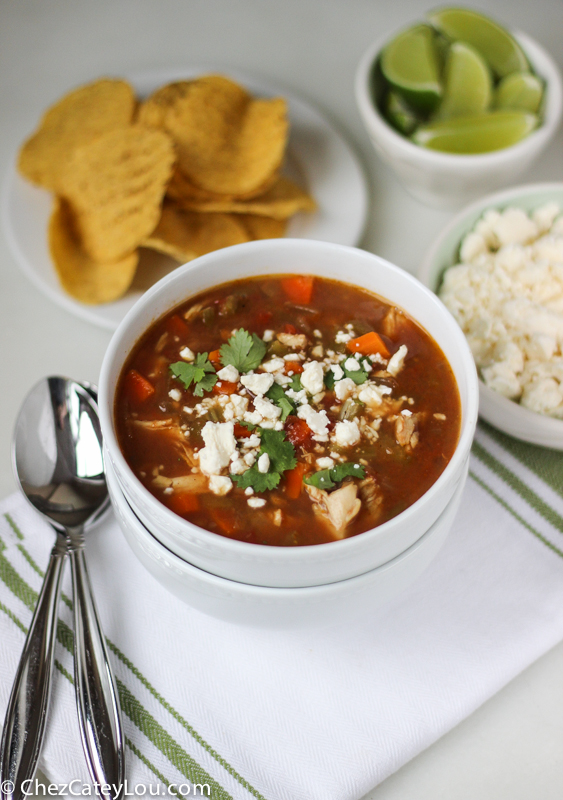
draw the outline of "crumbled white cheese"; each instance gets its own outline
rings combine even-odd
[[[556,204],[550,203],[539,208],[529,216],[520,208],[507,208],[502,213],[490,211],[476,224],[474,232],[483,236],[487,250],[476,255],[462,243],[461,252],[464,262],[447,270],[444,276],[440,296],[464,331],[483,380],[489,387],[537,412],[563,418],[563,373],[559,374],[558,364],[563,360],[563,224],[559,225],[561,208]]]
[[[182,394],[179,389],[175,388],[172,388],[168,393],[170,398],[175,401],[178,402],[182,399]]]
[[[317,361],[311,361],[305,364],[303,372],[301,375],[301,383],[306,391],[313,395],[317,394],[324,389],[323,376],[324,378],[322,364]]]
[[[195,355],[191,349],[186,346],[181,349],[179,353],[179,354],[181,358],[187,361],[192,361],[195,359]]]
[[[212,493],[221,496],[227,495],[232,488],[232,480],[228,476],[212,475],[209,479],[209,488]]]
[[[219,380],[234,383],[238,382],[239,376],[239,371],[232,365],[227,365],[217,372],[217,376]]]
[[[345,378],[336,382],[335,383],[334,388],[335,394],[338,400],[343,401],[345,400],[354,393],[356,389],[356,385],[354,381],[350,378]]]
[[[297,412],[297,416],[305,421],[313,433],[322,436],[327,435],[327,427],[330,422],[325,410],[316,411],[309,405],[301,405]]]
[[[270,465],[270,459],[268,453],[262,453],[258,459],[257,464],[258,471],[263,474],[267,473],[269,469]]]
[[[357,371],[361,369],[360,365],[357,359],[353,357],[348,357],[344,363],[344,368],[350,372]]]
[[[324,354],[324,350],[323,346],[319,344],[319,345],[315,346],[311,351],[311,355],[316,358],[322,358]]]
[[[252,508],[260,508],[266,505],[266,500],[262,498],[253,497],[249,497],[247,501],[248,505]]]
[[[334,435],[336,442],[339,446],[345,447],[354,445],[358,443],[360,439],[360,432],[358,424],[355,420],[346,420],[335,424]]]
[[[208,421],[202,429],[202,437],[206,446],[199,451],[199,461],[202,472],[207,475],[218,475],[224,467],[228,466],[232,455],[236,450],[236,441],[234,435],[234,425],[233,421],[216,423]]]
[[[316,463],[319,469],[330,469],[334,466],[334,462],[333,458],[329,457],[321,457],[316,459]]]
[[[254,401],[255,410],[261,415],[263,419],[270,420],[277,420],[281,414],[281,408],[273,403],[268,399],[261,397],[256,397]]]
[[[352,333],[348,332],[349,333],[342,331],[338,331],[335,337],[335,343],[339,344],[346,343],[354,337]]]
[[[408,352],[408,349],[406,345],[401,345],[397,351],[391,357],[387,365],[387,371],[390,375],[395,376],[400,372],[404,364],[405,359]]]
[[[249,486],[244,491],[244,492],[246,496],[250,496],[254,494],[254,490],[253,487]]]
[[[268,343],[272,341],[274,337],[274,331],[269,329],[268,329],[264,331],[262,338],[264,342]]]
[[[241,378],[241,383],[255,395],[260,396],[264,395],[271,387],[274,381],[274,379],[272,375],[268,373],[259,373],[257,374],[253,374],[243,375]]]
[[[261,363],[261,368],[265,371],[269,373],[274,373],[284,369],[285,365],[285,362],[282,358],[274,357],[269,361]]]
[[[330,366],[330,368],[333,373],[335,381],[339,381],[344,378],[344,372],[340,366],[341,365],[335,364]]]
[[[307,339],[306,335],[302,334],[297,334],[283,333],[277,333],[277,339],[283,344],[288,347],[295,349],[304,349],[307,345]]]

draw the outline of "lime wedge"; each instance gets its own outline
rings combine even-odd
[[[451,46],[446,62],[444,80],[444,96],[437,115],[441,118],[478,114],[487,110],[490,106],[492,95],[492,77],[488,66],[482,57],[473,47],[462,42],[454,42]]]
[[[468,9],[452,8],[442,8],[429,12],[428,17],[433,26],[444,35],[455,41],[463,41],[473,46],[487,62],[497,77],[503,77],[513,72],[521,72],[529,69],[529,63],[522,49],[508,31],[491,19],[477,12]]]
[[[439,76],[438,55],[434,44],[435,32],[427,25],[418,25],[403,32],[384,48],[381,58],[381,70],[388,83],[415,111],[428,112],[434,109],[440,101],[442,92]]]
[[[419,122],[419,120],[398,94],[390,90],[384,102],[384,109],[385,115],[390,124],[401,133],[407,136],[413,133]]]
[[[521,72],[519,73],[512,73],[501,80],[496,90],[494,103],[497,108],[503,108],[517,109],[535,114],[538,110],[541,103],[543,92],[543,83],[538,77],[528,72]]]
[[[459,154],[473,154],[490,152],[514,145],[530,133],[538,125],[538,119],[535,115],[513,110],[503,110],[478,115],[439,120],[420,126],[411,138],[414,143],[430,149]]]

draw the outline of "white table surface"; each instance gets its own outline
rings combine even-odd
[[[364,164],[372,196],[367,226],[361,246],[415,272],[420,258],[452,214],[424,207],[408,195],[375,156],[356,110],[352,84],[357,61],[372,40],[415,19],[436,4],[430,0],[175,0],[0,0],[0,175],[4,175],[19,143],[36,125],[40,111],[68,89],[103,74],[118,75],[130,71],[213,62],[262,76],[315,103],[345,134]],[[563,796],[563,643],[538,661],[471,717],[366,796],[366,800],[440,800],[531,800],[560,800]],[[11,433],[20,403],[32,384],[47,374],[63,374],[95,382],[110,333],[82,321],[51,303],[23,276],[0,235],[0,498],[15,490],[10,463]],[[478,0],[474,5],[538,40],[563,67],[563,3],[559,0]],[[534,168],[518,182],[563,179],[563,141],[561,134]]]

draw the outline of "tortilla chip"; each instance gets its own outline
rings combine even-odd
[[[173,107],[175,103],[179,101],[188,94],[190,85],[192,81],[184,80],[166,84],[158,89],[137,107],[136,123],[147,127],[160,128],[164,128],[166,115],[169,109]]]
[[[133,252],[116,261],[101,263],[93,261],[82,249],[78,238],[74,230],[71,211],[64,201],[56,200],[49,224],[49,245],[52,258],[61,283],[65,291],[78,301],[88,304],[99,304],[114,301],[123,295],[129,287],[134,277],[138,261],[138,252]]]
[[[256,189],[243,195],[225,194],[221,194],[214,192],[210,192],[194,185],[181,171],[178,166],[176,166],[167,189],[167,194],[177,200],[184,200],[188,203],[201,204],[216,202],[219,203],[228,201],[249,199],[264,194],[278,179],[279,175],[277,171],[267,178],[265,182]]]
[[[95,261],[106,262],[119,259],[136,248],[144,238],[152,232],[160,217],[162,200],[174,161],[173,143],[164,132],[137,126],[128,126],[105,134],[74,151],[62,180],[61,193],[71,204],[84,250]]]
[[[19,152],[18,167],[21,174],[35,184],[58,192],[60,182],[60,176],[75,148],[96,138],[107,131],[129,125],[132,119],[136,103],[132,87],[123,80],[102,79],[78,88],[66,95],[44,114],[37,130],[24,144]]]
[[[166,201],[164,205],[161,218],[154,232],[142,241],[142,246],[164,253],[183,263],[212,251],[233,245],[249,241],[251,237],[242,223],[234,215],[224,214],[205,214],[181,210],[174,202]]]
[[[286,177],[281,176],[276,181],[263,195],[245,200],[236,199],[226,200],[211,199],[203,200],[192,197],[181,195],[178,189],[183,187],[178,181],[173,179],[168,188],[166,193],[175,198],[182,208],[202,212],[240,213],[267,216],[276,219],[286,219],[300,211],[306,211],[310,212],[316,210],[316,203],[310,195]]]
[[[280,220],[269,217],[254,215],[240,214],[238,217],[248,232],[252,240],[276,238],[284,238],[287,226],[287,220]]]
[[[220,194],[243,195],[258,189],[280,167],[286,144],[288,128],[285,100],[279,98],[266,100],[253,98],[239,85],[223,76],[211,75],[187,82],[181,82],[181,89],[171,88],[161,94],[161,102],[153,101],[152,110],[143,115],[153,120],[162,120],[161,125],[172,137],[177,147],[179,167],[192,184],[204,190]]]

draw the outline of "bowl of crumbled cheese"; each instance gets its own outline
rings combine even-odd
[[[518,439],[551,448],[563,449],[563,183],[544,183],[516,187],[489,196],[469,206],[452,220],[425,256],[418,274],[421,281],[438,294],[464,332],[476,362],[480,380],[480,416],[489,423]]]

